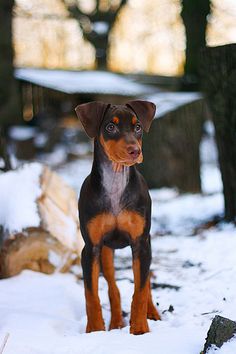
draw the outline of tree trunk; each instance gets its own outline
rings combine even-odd
[[[223,187],[225,207],[225,216],[226,220],[231,221],[235,220],[236,216],[236,99],[236,44],[208,48],[204,50],[202,58],[202,75],[203,87],[207,97],[212,114],[212,117],[215,127],[216,140],[218,149],[219,161],[223,183]]]
[[[186,35],[186,53],[185,70],[186,84],[193,85],[198,83],[199,75],[199,55],[200,49],[206,45],[205,35],[206,31],[207,21],[207,16],[210,12],[210,0],[182,0],[182,10],[181,15],[184,23]]]
[[[4,171],[8,171],[12,169],[12,166],[10,156],[7,147],[6,139],[5,129],[2,127],[0,127],[0,156],[3,160],[4,164],[4,167],[0,169]]]
[[[93,32],[88,34],[84,35],[86,39],[90,41],[90,42],[95,48],[96,62],[96,66],[98,70],[107,70],[107,54],[109,43],[109,32],[104,34],[102,34]]]
[[[13,57],[12,38],[12,11],[14,3],[14,0],[1,0],[0,3],[0,70],[0,124],[5,126],[18,121],[21,117],[20,108],[20,98],[19,89],[16,81],[14,78]]]

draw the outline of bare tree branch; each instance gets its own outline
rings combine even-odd
[[[101,1],[96,0],[95,10],[90,13],[84,13],[79,6],[75,3],[68,3],[67,0],[61,0],[62,2],[69,12],[71,18],[73,18],[77,20],[82,31],[85,39],[92,43],[96,50],[96,55],[98,67],[102,68],[106,67],[106,55],[108,44],[108,40],[110,31],[121,8],[126,4],[127,4],[128,0],[121,0],[118,6],[112,6],[112,0],[109,3],[109,8],[107,11],[103,11],[99,6]]]

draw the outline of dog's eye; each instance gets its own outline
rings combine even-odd
[[[136,124],[135,127],[135,132],[139,133],[140,131],[141,133],[142,128],[140,124]]]
[[[113,133],[114,132],[116,128],[114,124],[113,123],[109,123],[106,127],[106,129],[109,133]]]

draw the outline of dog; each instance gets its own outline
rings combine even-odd
[[[128,102],[124,105],[114,105],[101,102],[92,102],[78,105],[75,110],[88,136],[94,139],[94,158],[91,173],[85,180],[80,191],[79,204],[79,216],[81,231],[85,244],[82,253],[81,260],[84,280],[86,304],[87,322],[86,333],[105,330],[104,322],[98,292],[98,281],[101,264],[104,277],[108,281],[109,296],[111,311],[111,319],[109,329],[115,329],[124,327],[122,315],[120,295],[115,279],[115,272],[113,262],[114,250],[131,245],[132,252],[134,280],[134,291],[131,308],[130,327],[130,333],[137,335],[149,332],[147,319],[160,320],[160,315],[152,302],[150,280],[151,245],[150,241],[151,203],[147,185],[142,175],[137,171],[135,164],[141,163],[143,159],[142,150],[142,139],[143,131],[148,132],[155,113],[156,108],[154,104],[148,101],[134,100]]]

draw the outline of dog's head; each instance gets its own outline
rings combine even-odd
[[[143,130],[148,132],[152,121],[154,117],[156,109],[155,105],[151,102],[138,100],[130,101],[125,105],[113,105],[101,102],[92,102],[80,105],[76,107],[76,113],[82,124],[88,136],[92,138],[98,138],[106,154],[111,161],[123,165],[130,166],[142,162],[143,158],[142,153],[142,140]]]

